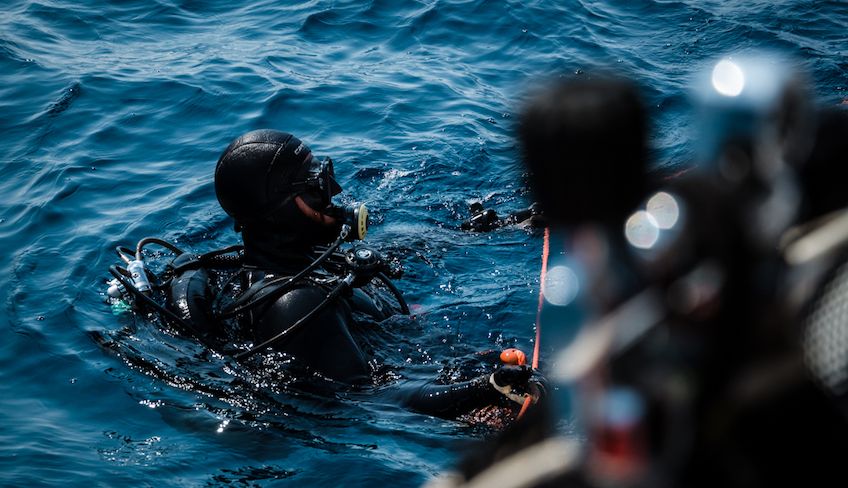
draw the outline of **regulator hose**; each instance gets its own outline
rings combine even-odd
[[[375,278],[382,282],[389,290],[395,298],[399,305],[402,314],[406,315],[410,315],[410,310],[407,303],[401,293],[391,280],[388,278],[384,272],[379,272],[375,274]]]

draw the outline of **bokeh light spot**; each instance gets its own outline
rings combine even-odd
[[[745,84],[745,75],[741,68],[735,63],[729,60],[722,60],[715,65],[712,74],[712,83],[714,88],[721,94],[730,97],[738,96],[743,91]]]
[[[626,222],[625,227],[625,236],[628,242],[633,246],[640,249],[649,249],[655,245],[659,237],[659,227],[654,217],[646,211],[640,210],[631,215]]]
[[[548,302],[554,305],[561,306],[565,306],[571,303],[577,296],[580,288],[579,281],[575,273],[568,266],[558,265],[549,269],[546,274],[543,286],[543,295]]]

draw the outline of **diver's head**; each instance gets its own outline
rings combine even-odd
[[[328,159],[321,161],[314,157],[309,147],[291,134],[274,130],[264,129],[249,132],[234,140],[224,151],[218,161],[215,172],[215,191],[222,208],[236,221],[236,228],[245,232],[245,237],[266,236],[279,240],[282,233],[289,243],[310,244],[328,242],[338,235],[341,224],[340,219],[324,213],[334,196],[342,191],[335,179],[332,161]]]

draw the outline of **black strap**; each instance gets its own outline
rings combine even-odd
[[[240,313],[244,312],[270,299],[269,296],[279,297],[295,284],[291,281],[292,276],[277,276],[271,278],[265,277],[256,282],[245,291],[219,315],[219,318],[228,318]]]
[[[350,288],[351,283],[353,280],[353,275],[349,275],[341,280],[337,286],[326,296],[324,300],[304,316],[292,325],[275,336],[248,350],[234,355],[234,359],[240,361],[256,354],[284,340],[292,333],[299,329],[325,308],[338,297],[344,291]]]
[[[221,319],[231,317],[244,312],[267,301],[277,298],[289,290],[298,282],[308,275],[316,268],[335,252],[347,236],[347,232],[343,228],[343,232],[330,247],[310,264],[296,275],[292,277],[281,277],[270,280],[259,289],[252,294],[256,296],[255,300],[248,298],[241,300],[250,290],[237,299],[235,303],[219,314],[217,318]],[[267,286],[269,290],[260,294]]]
[[[240,245],[234,245],[227,247],[212,251],[199,255],[185,252],[179,255],[171,261],[170,266],[175,274],[179,274],[185,271],[198,269],[202,267],[219,268],[236,268],[241,266],[243,261],[243,257],[241,253],[244,247]]]

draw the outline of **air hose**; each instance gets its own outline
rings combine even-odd
[[[544,289],[550,246],[550,229],[546,227],[544,233],[544,238],[542,256],[542,266],[540,274],[540,287],[537,311],[536,320],[536,331],[534,348],[532,362],[532,367],[534,370],[538,369],[539,358],[540,354],[541,320],[542,311],[544,303]],[[525,400],[518,414],[517,418],[519,419],[523,417],[532,402],[532,397],[528,396]]]
[[[407,303],[404,298],[400,292],[391,280],[383,272],[379,272],[374,276],[385,285],[395,298],[399,305],[401,313],[405,315],[410,315],[410,310]]]

